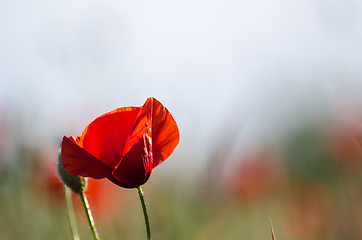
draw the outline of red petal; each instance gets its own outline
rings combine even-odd
[[[111,169],[104,164],[98,159],[76,144],[76,140],[72,138],[68,138],[64,136],[62,144],[61,156],[65,170],[71,175],[76,175],[86,177],[90,177],[98,179],[107,177],[111,175]]]
[[[129,132],[126,142],[124,147],[122,156],[125,156],[135,144],[137,144],[146,132],[147,132],[148,136],[150,136],[150,131],[149,127],[150,127],[151,113],[152,112],[148,111],[148,108],[143,106],[138,112],[138,113],[133,123],[133,125]],[[146,102],[144,105],[148,104]]]
[[[134,188],[133,186],[129,185],[126,184],[118,180],[113,176],[112,175],[108,177],[109,180],[115,184],[121,187],[128,188]]]
[[[123,187],[132,188],[137,187],[145,183],[148,179],[151,173],[152,169],[152,155],[151,153],[152,149],[151,144],[151,140],[145,131],[142,137],[129,151],[124,157],[120,163],[113,172],[112,174],[114,178],[110,177],[109,178],[111,181]]]
[[[153,167],[155,167],[169,157],[174,150],[178,144],[179,140],[179,131],[176,122],[169,111],[163,106],[160,102],[153,98],[150,98],[146,101],[152,103],[152,137],[153,159]]]
[[[125,108],[120,108],[105,114],[97,118],[91,123],[86,128],[83,132],[81,137],[80,146],[96,157],[109,167],[113,169],[118,165],[121,159],[126,140],[130,132],[136,117],[141,107],[123,107]]]

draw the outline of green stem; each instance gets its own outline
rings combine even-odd
[[[94,221],[91,213],[87,199],[85,196],[83,191],[79,194],[81,199],[87,218],[88,222],[88,223],[90,227],[92,234],[95,240],[99,240],[99,238],[96,230],[94,225]]]
[[[76,222],[73,207],[71,196],[69,189],[64,184],[64,189],[66,205],[67,209],[70,226],[70,228],[73,238],[73,240],[79,240],[79,237]]]
[[[142,206],[143,211],[145,220],[146,228],[147,232],[147,236],[148,240],[151,240],[151,234],[149,220],[146,208],[146,204],[145,204],[143,192],[141,188],[141,186],[138,186],[137,188],[139,195]]]

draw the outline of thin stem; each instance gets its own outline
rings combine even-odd
[[[94,225],[94,221],[91,213],[87,199],[85,196],[83,191],[79,194],[81,199],[87,218],[88,222],[88,223],[90,227],[92,234],[95,240],[99,240],[99,238],[96,230]]]
[[[72,233],[73,240],[79,240],[78,230],[77,227],[74,213],[72,201],[70,192],[68,188],[64,184],[64,189],[66,205],[67,209],[70,226],[71,233]]]
[[[270,220],[271,232],[272,236],[272,240],[275,240],[275,236],[274,229],[273,227],[271,218],[268,220]]]
[[[142,206],[143,211],[145,220],[146,228],[147,232],[147,236],[148,240],[151,240],[151,234],[149,220],[146,208],[146,204],[145,204],[143,192],[141,188],[141,186],[138,186],[137,188],[139,195]]]

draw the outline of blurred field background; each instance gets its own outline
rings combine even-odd
[[[57,155],[63,135],[80,135],[85,126],[99,115],[122,106],[141,106],[149,95],[157,98],[170,110],[179,126],[181,136],[180,143],[171,157],[153,171],[150,179],[143,187],[150,217],[153,239],[194,240],[271,239],[269,218],[273,224],[277,240],[323,240],[362,239],[362,149],[361,145],[362,131],[362,1],[310,0],[296,2],[281,0],[233,1],[191,1],[173,2],[161,0],[151,1],[42,1],[0,1],[0,239],[71,239],[62,186],[56,172]],[[145,239],[146,235],[142,211],[136,190],[122,189],[107,182],[89,179],[87,193],[101,239]],[[92,239],[78,198],[74,196],[80,239]]]

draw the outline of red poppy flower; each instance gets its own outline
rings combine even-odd
[[[71,175],[77,175],[85,177],[91,177],[96,179],[107,178],[114,183],[122,187],[129,188],[137,187],[143,184],[148,180],[153,168],[160,164],[173,152],[179,141],[179,131],[176,123],[169,111],[158,101],[154,98],[148,98],[142,107],[125,107],[116,109],[97,118],[86,127],[81,136],[77,137],[63,137],[61,158],[66,171]]]

